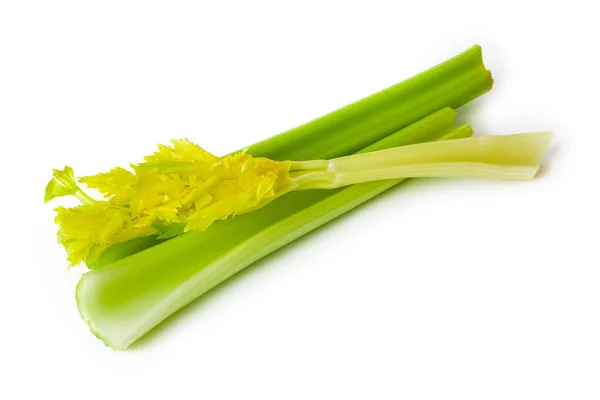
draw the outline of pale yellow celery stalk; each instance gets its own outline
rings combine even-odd
[[[352,173],[335,173],[323,171],[313,172],[303,172],[294,179],[298,185],[294,190],[324,189],[334,189],[350,185],[367,182],[392,179],[419,178],[478,178],[512,180],[530,180],[534,178],[540,166],[515,166],[468,162],[450,162],[448,163],[428,163],[396,166],[383,169]]]
[[[422,177],[465,177],[526,180],[534,177],[539,168],[539,164],[552,136],[551,131],[510,135],[483,137],[475,137],[446,141],[417,144],[328,160],[320,160],[291,162],[292,177],[296,185],[295,190],[312,189],[331,189],[353,184],[377,180]]]

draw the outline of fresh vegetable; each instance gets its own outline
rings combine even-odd
[[[377,93],[303,125],[248,147],[248,153],[256,157],[264,157],[274,160],[299,160],[328,159],[351,154],[445,107],[457,108],[490,90],[493,82],[490,72],[484,67],[480,45],[474,47],[422,73]],[[91,268],[98,268],[165,241],[155,234],[146,237],[134,239],[111,246],[86,258],[85,263]],[[319,201],[319,195],[313,194],[306,197],[314,196],[315,201]]]
[[[340,158],[361,149],[366,152],[430,141],[463,138],[471,135],[470,126],[453,127],[455,112],[446,106],[458,107],[490,89],[493,80],[481,61],[481,48],[476,47],[415,77],[297,128],[249,147],[247,151],[219,159],[186,142],[177,142],[188,159],[181,162],[182,152],[163,147],[131,171],[116,169],[107,174],[83,178],[81,182],[104,191],[107,198],[99,201],[89,198],[76,184],[71,169],[55,171],[54,180],[48,185],[46,200],[65,195],[74,195],[84,203],[79,209],[58,209],[59,239],[68,251],[71,264],[83,259],[93,270],[83,275],[77,288],[77,300],[80,313],[93,332],[108,345],[117,349],[125,348],[174,312],[249,264],[398,183],[402,179],[387,179],[393,177],[437,175],[453,166],[454,174],[473,175],[471,166],[496,176],[524,163],[493,163],[494,151],[481,159],[464,157],[457,159],[432,156],[416,163],[398,162],[398,154],[383,152],[371,158]],[[546,136],[537,134],[527,160],[521,173],[532,174],[538,160],[534,149],[545,146]],[[226,184],[215,193],[206,190],[210,185],[230,180],[237,181],[238,186]],[[363,168],[351,168],[364,162],[371,166],[366,175]],[[424,147],[413,147],[412,153],[428,154]],[[240,174],[249,172],[248,180],[240,179]],[[226,216],[246,211],[233,219]],[[325,186],[330,190],[309,190]]]

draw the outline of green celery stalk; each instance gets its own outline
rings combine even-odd
[[[276,200],[268,207],[223,221],[204,232],[190,232],[101,268],[85,273],[78,284],[76,296],[80,313],[94,334],[114,349],[124,349],[173,313],[253,262],[395,185],[402,180],[388,180],[360,184],[336,190],[313,190],[290,193]],[[366,152],[427,141],[467,137],[471,135],[471,128],[467,125],[456,128],[453,123],[456,113],[451,108],[445,108],[362,150]]]
[[[445,107],[450,107],[456,109],[491,89],[493,81],[490,73],[483,64],[481,46],[474,46],[468,50],[436,66],[413,77],[317,119],[249,147],[250,154],[257,157],[265,157],[276,160],[296,160],[294,161],[334,158],[355,153],[369,145]]]
[[[326,115],[249,147],[249,153],[257,157],[265,157],[276,160],[308,160],[333,158],[351,154],[445,107],[457,108],[490,90],[493,82],[490,72],[483,66],[481,46],[474,46],[468,50],[420,74]],[[118,244],[109,248],[96,260],[87,262],[89,268],[98,268],[136,253],[164,241],[155,237],[146,237]],[[266,209],[270,210],[273,206],[269,205]]]

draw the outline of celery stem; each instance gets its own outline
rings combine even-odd
[[[292,177],[298,186],[297,190],[308,189],[331,189],[354,184],[378,180],[423,177],[468,177],[502,179],[532,179],[538,170],[539,164],[552,136],[551,131],[510,135],[483,137],[475,137],[446,141],[423,143],[338,158],[327,162],[327,169],[323,168],[322,162],[316,161],[292,164],[298,166],[315,166],[316,168],[293,172]],[[467,125],[456,129],[471,129]]]
[[[74,196],[85,205],[91,205],[95,203],[96,201],[84,192],[80,188],[76,186],[76,190],[75,191]]]

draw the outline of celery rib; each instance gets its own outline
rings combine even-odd
[[[248,151],[254,156],[278,160],[311,160],[321,158],[329,159],[355,153],[369,145],[445,107],[456,109],[491,89],[493,81],[490,73],[483,64],[481,46],[474,46],[464,52],[411,78],[298,127],[251,146]]]
[[[370,169],[422,163],[445,162],[473,162],[506,165],[539,165],[552,136],[552,132],[536,132],[496,136],[481,136],[449,141],[424,143],[417,144],[362,154],[337,158],[329,161],[327,167],[330,172],[356,172]]]
[[[342,189],[327,191],[309,191],[292,193],[274,201],[269,207],[216,224],[208,232],[190,232],[102,268],[91,271],[83,275],[77,288],[77,299],[79,311],[94,333],[109,346],[115,349],[124,349],[170,315],[253,262],[395,185],[402,180],[389,180],[359,184]],[[364,152],[379,150],[386,147],[404,145],[425,140],[438,140],[465,137],[471,134],[470,127],[456,129],[453,124],[455,112],[446,108],[364,149]]]
[[[537,171],[543,155],[552,137],[552,132],[537,132],[501,136],[473,137],[457,140],[423,143],[399,147],[329,160],[319,160],[291,163],[292,168],[297,170],[290,175],[297,186],[295,190],[312,189],[329,189],[376,180],[424,177],[466,177],[508,179],[532,179]]]
[[[427,163],[393,167],[382,170],[378,170],[367,173],[347,173],[338,175],[333,183],[329,185],[322,185],[321,188],[332,188],[372,181],[403,178],[428,178],[439,177],[462,178],[480,178],[495,179],[518,180],[528,180],[533,179],[539,168],[538,166],[520,165],[501,165],[471,162],[450,162],[446,163]]]

